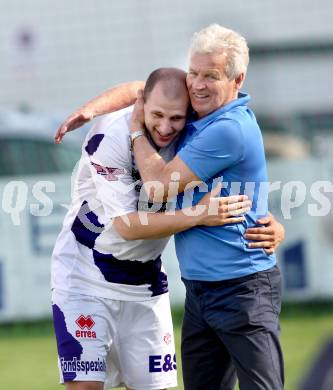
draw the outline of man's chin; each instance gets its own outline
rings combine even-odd
[[[169,145],[170,145],[173,140],[172,138],[170,141],[158,141],[154,143],[160,148],[163,148],[168,146]]]
[[[159,147],[161,148],[166,147],[172,143],[172,142],[175,138],[176,137],[172,137],[168,138],[164,140],[160,138],[156,139],[154,139],[154,143]]]
[[[206,109],[205,105],[201,104],[195,104],[197,105],[192,105],[193,109],[197,114],[200,117],[207,115],[206,114],[207,109]]]

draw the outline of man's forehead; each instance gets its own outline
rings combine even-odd
[[[190,72],[192,70],[199,71],[203,71],[207,73],[215,73],[217,74],[224,73],[223,65],[214,67],[195,65],[195,63],[192,67],[190,64],[189,68]]]
[[[162,114],[163,116],[174,117],[184,117],[186,116],[189,103],[189,99],[187,100],[181,99],[183,100],[175,99],[177,100],[164,98],[162,99],[154,99],[154,96],[150,96],[144,105],[145,107],[146,113],[157,114]]]
[[[185,77],[183,82],[174,79],[166,80],[161,80],[157,81],[153,88],[151,92],[154,93],[158,93],[166,95],[171,91],[171,92],[182,91],[186,91],[185,84]]]
[[[165,105],[169,106],[173,100],[184,101],[188,100],[188,91],[185,83],[181,83],[178,81],[173,80],[173,81],[169,83],[164,81],[160,81],[156,83],[154,87],[148,96],[147,95],[146,103],[155,103],[163,106]]]
[[[226,62],[227,57],[227,53],[225,51],[219,52],[205,53],[194,53],[190,58],[189,68],[197,68],[199,67],[214,70],[218,69],[224,66]]]
[[[149,110],[151,112],[167,112],[167,111],[173,115],[182,115],[184,110],[186,113],[187,104],[179,104],[179,102],[175,101],[171,101],[167,99],[165,100],[153,99],[148,102]]]

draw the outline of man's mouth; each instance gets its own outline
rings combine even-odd
[[[201,101],[199,100],[203,100],[209,98],[209,95],[204,93],[193,93],[192,95],[195,99]]]
[[[160,140],[162,141],[166,141],[170,140],[173,136],[173,134],[165,135],[167,136],[162,136],[161,134],[157,133]]]

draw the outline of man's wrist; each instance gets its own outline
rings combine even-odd
[[[96,113],[94,109],[92,109],[85,105],[86,106],[82,106],[79,110],[80,114],[81,114],[85,117],[90,119],[88,120],[91,120],[95,118],[101,114],[97,112]]]
[[[140,129],[140,130],[131,131],[130,136],[132,148],[134,145],[134,143],[136,139],[140,137],[145,136],[145,131]]]
[[[187,207],[179,210],[183,213],[182,214],[186,216],[188,224],[188,228],[191,228],[200,225],[204,225],[205,219],[205,213],[198,213],[196,210],[196,206],[194,207]]]

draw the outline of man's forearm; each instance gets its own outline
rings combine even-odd
[[[120,235],[126,240],[147,239],[155,239],[165,237],[199,225],[210,226],[222,226],[226,224],[240,223],[244,221],[244,214],[249,211],[251,207],[251,203],[245,195],[223,197],[217,196],[220,194],[221,186],[216,186],[212,191],[204,195],[198,204],[194,207],[188,207],[176,211],[172,210],[161,213],[135,212],[113,219],[114,226]]]
[[[171,235],[193,227],[201,223],[202,214],[196,216],[192,209],[188,208],[189,209],[177,210],[171,215],[164,213],[158,213],[136,212],[127,215],[123,217],[117,217],[114,221],[114,226],[120,235],[126,240],[149,239],[156,239],[170,236]]]
[[[55,136],[55,141],[58,145],[67,133],[81,127],[97,116],[116,111],[129,106],[135,102],[138,90],[144,87],[144,83],[140,81],[136,81],[119,85],[108,90],[91,100],[67,117],[57,130]]]
[[[134,154],[136,163],[140,172],[141,177],[144,183],[148,182],[157,181],[162,181],[163,177],[162,173],[167,164],[165,161],[158,153],[145,136],[141,136],[134,141]]]
[[[141,136],[134,140],[134,153],[137,165],[142,179],[147,188],[145,188],[150,200],[157,202],[165,201],[176,196],[180,193],[199,185],[202,183],[201,179],[176,155],[171,162],[166,162],[156,151],[149,142],[147,138],[143,136]],[[153,194],[148,187],[150,187],[154,192]],[[153,187],[155,182],[158,187]]]
[[[141,81],[134,81],[132,82],[124,83],[117,86],[109,89],[104,92],[100,95],[91,100],[82,106],[80,110],[92,113],[93,117],[116,111],[134,104],[136,99],[138,90],[144,88],[145,83]]]

